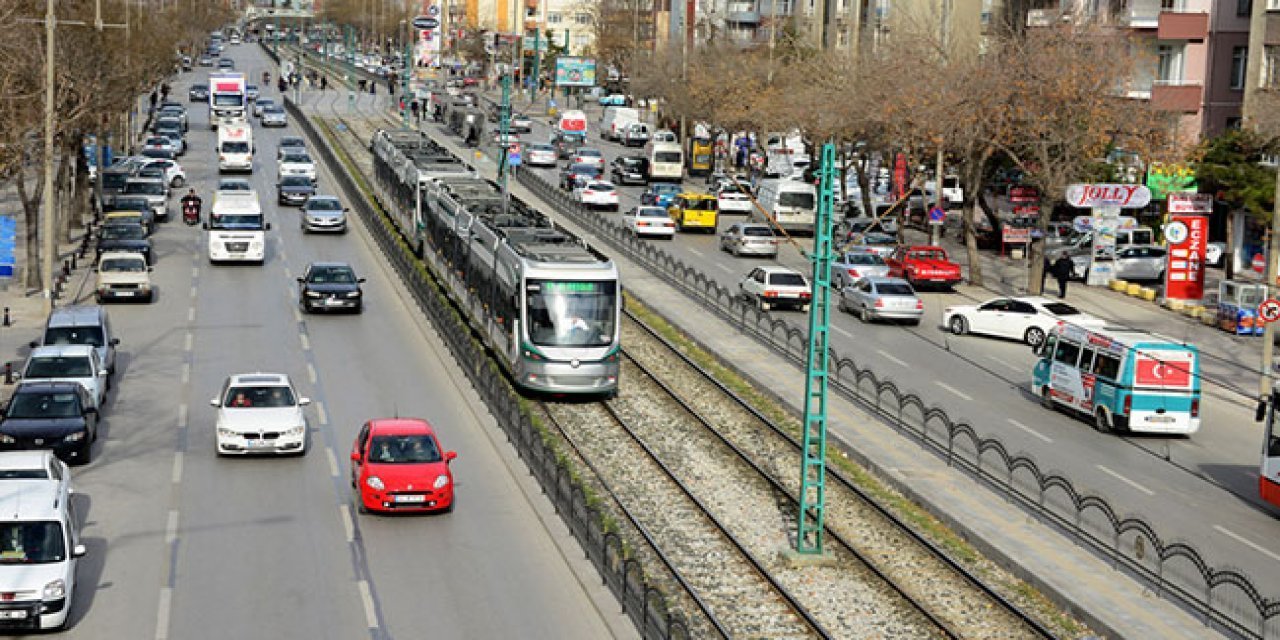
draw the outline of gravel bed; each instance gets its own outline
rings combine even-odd
[[[901,588],[926,606],[964,638],[1040,638],[1034,630],[975,587],[853,492],[829,477],[826,486],[825,526],[856,548]],[[676,355],[668,347],[629,320],[623,324],[623,341],[629,357],[636,359],[698,411],[721,434],[796,495],[800,491],[800,450],[776,433]],[[643,381],[659,390],[635,367],[625,378],[631,387]],[[983,569],[985,573],[1000,572],[993,564],[987,562]],[[716,446],[728,450],[717,439]],[[1009,584],[1016,580],[1006,575]]]
[[[627,434],[600,403],[570,405],[565,404],[545,405],[547,409],[601,473],[604,481],[649,532],[679,573],[734,638],[814,638],[808,627],[703,514]]]

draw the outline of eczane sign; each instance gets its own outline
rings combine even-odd
[[[1143,208],[1149,204],[1151,197],[1150,191],[1146,186],[1129,184],[1074,184],[1067,187],[1065,196],[1067,201],[1071,206],[1080,208],[1115,207],[1124,208]]]

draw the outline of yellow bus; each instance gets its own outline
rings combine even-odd
[[[682,193],[677,196],[668,210],[669,215],[676,224],[677,229],[681,231],[695,229],[715,233],[718,220],[718,201],[716,197],[710,194],[688,193]]]

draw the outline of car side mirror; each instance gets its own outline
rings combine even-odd
[[[110,347],[111,346],[115,346],[119,344],[121,339],[117,338],[112,338],[109,342]]]
[[[1267,410],[1268,404],[1267,400],[1260,400],[1257,404],[1255,411],[1255,421],[1260,422],[1265,418]]]
[[[368,280],[366,278],[362,277],[357,279],[357,283],[364,283]]]
[[[446,451],[444,455],[444,461],[447,463],[452,461],[457,458],[457,451]]]
[[[350,208],[348,207],[344,207],[343,211],[344,213],[348,213],[350,212]]]
[[[298,401],[299,406],[307,406],[311,404],[311,399],[308,397],[300,397]]]
[[[72,556],[76,558],[82,557],[87,554],[87,550],[84,544],[76,544],[73,548]]]
[[[209,229],[208,223],[202,223],[201,226],[202,229],[207,230]]]
[[[220,405],[219,398],[215,397],[215,398],[210,399],[209,404],[210,402],[210,406],[215,407],[219,407]]]
[[[350,461],[358,465],[362,463],[362,458],[361,453],[357,451],[353,451],[350,455]]]
[[[99,370],[97,373],[98,377],[103,377],[105,378],[108,374],[108,373],[105,369],[103,370]]]
[[[300,276],[296,278],[296,281],[299,283],[305,283],[305,281],[304,277]]]
[[[31,348],[35,348],[39,346],[39,345],[38,341],[32,341],[27,344]]]
[[[148,266],[147,269],[148,272],[154,272],[154,267]]]
[[[266,222],[264,228],[266,230],[270,230],[271,228],[271,224],[270,222]]]

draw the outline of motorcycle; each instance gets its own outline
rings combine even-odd
[[[193,202],[183,202],[183,221],[189,226],[194,226],[200,222],[200,204]]]

